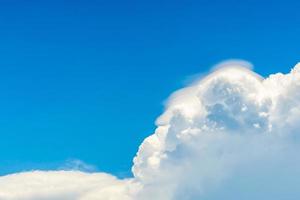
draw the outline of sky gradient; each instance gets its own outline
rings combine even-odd
[[[254,64],[254,71],[264,76],[276,72],[288,72],[299,60],[300,44],[300,31],[299,2],[295,1],[186,1],[112,1],[0,1],[0,107],[1,111],[0,120],[0,173],[4,174],[29,169],[50,169],[62,166],[70,159],[78,159],[95,166],[102,171],[110,172],[118,176],[129,176],[132,159],[143,139],[154,131],[154,121],[163,109],[163,102],[171,92],[183,86],[195,74],[208,72],[211,67],[221,61],[234,58],[247,60]]]

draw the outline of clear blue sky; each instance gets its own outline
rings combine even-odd
[[[181,87],[187,76],[206,71],[217,62],[231,58],[245,59],[253,63],[256,71],[264,75],[278,71],[287,72],[299,60],[300,46],[300,32],[299,1],[267,1],[255,0],[243,1],[239,0],[233,1],[200,0],[196,1],[142,1],[25,1],[3,0],[0,4],[0,129],[1,136],[0,145],[0,174],[29,169],[50,169],[58,166],[68,159],[79,159],[96,166],[102,171],[111,172],[122,177],[129,173],[133,158],[141,141],[155,129],[154,122],[163,109],[162,103],[172,91]]]

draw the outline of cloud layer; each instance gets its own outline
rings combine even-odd
[[[131,199],[132,190],[136,189],[139,187],[129,180],[119,180],[110,175],[102,173],[87,173],[76,171],[34,171],[32,172],[21,173],[5,176],[0,178],[0,199],[3,200],[105,200],[109,199],[114,200],[127,200]]]
[[[88,173],[72,171],[53,171],[45,172],[39,171],[16,174],[0,177],[0,200],[62,200],[92,200],[96,199],[149,200],[155,199],[162,200],[188,200],[201,199],[205,200],[230,199],[299,199],[300,193],[297,187],[300,182],[300,159],[298,155],[300,144],[299,140],[300,120],[300,65],[295,66],[289,74],[274,74],[265,79],[252,71],[249,67],[245,67],[245,62],[227,62],[215,67],[216,70],[204,78],[172,94],[166,106],[166,110],[157,120],[157,128],[154,134],[145,139],[137,152],[132,169],[134,175],[131,179],[120,180],[111,175],[102,173]]]

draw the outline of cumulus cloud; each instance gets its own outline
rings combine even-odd
[[[47,172],[39,171],[16,174],[0,177],[0,200],[33,200],[37,199],[42,200],[70,199],[81,200],[107,199],[154,200],[190,200],[201,199],[205,200],[234,199],[299,199],[300,193],[297,187],[300,182],[300,159],[298,155],[300,148],[299,134],[300,126],[300,63],[287,74],[273,74],[265,79],[251,70],[251,65],[245,62],[230,61],[219,65],[207,76],[172,94],[166,106],[165,112],[156,120],[157,128],[153,134],[146,138],[139,148],[132,169],[134,176],[129,179],[120,180],[111,175],[102,173],[87,173],[76,171],[51,171]]]
[[[269,194],[275,194],[282,195],[290,193],[297,193],[297,190],[288,190],[280,194],[280,184],[274,186],[274,182],[279,180],[289,182],[291,178],[298,174],[299,163],[298,159],[299,145],[296,138],[299,128],[298,121],[300,114],[299,110],[300,92],[300,65],[296,66],[289,74],[275,74],[265,79],[252,71],[243,64],[227,62],[217,66],[217,70],[187,87],[180,90],[171,95],[165,111],[157,120],[158,127],[154,134],[145,139],[134,160],[133,170],[135,177],[143,183],[144,189],[140,194],[143,199],[219,199],[227,194],[229,199],[248,199],[237,194],[243,194],[243,189],[254,187],[259,183],[263,187],[269,186]],[[258,189],[251,191],[252,195],[263,198],[267,190]],[[228,194],[229,189],[234,190]]]
[[[103,173],[87,173],[76,171],[34,171],[32,172],[28,172],[4,176],[0,178],[0,199],[3,200],[118,200],[122,199],[127,200],[131,199],[131,193],[139,187],[130,180],[120,180],[110,175]]]

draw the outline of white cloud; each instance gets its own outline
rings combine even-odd
[[[299,137],[300,125],[300,65],[296,66],[289,74],[276,74],[264,79],[245,66],[245,62],[228,62],[217,67],[211,74],[176,92],[170,97],[164,113],[158,118],[155,133],[147,138],[141,145],[134,160],[133,171],[134,177],[130,179],[120,180],[108,174],[59,171],[43,172],[39,171],[16,174],[0,177],[0,200],[47,200],[70,199],[75,200],[114,199],[146,200],[150,199],[167,200],[188,200],[201,199],[205,200],[234,199],[299,199],[300,193],[297,187],[300,182],[300,159],[297,154],[300,149]]]
[[[21,173],[0,177],[0,199],[3,200],[95,200],[117,200],[122,199],[126,200],[130,199],[130,196],[133,191],[132,190],[137,188],[131,180],[120,180],[110,175],[103,173],[87,173],[76,171],[35,171],[31,172]]]
[[[188,87],[175,92],[171,97],[164,113],[157,120],[158,127],[154,134],[144,140],[134,160],[133,170],[135,177],[145,185],[144,190],[140,192],[140,198],[145,199],[219,199],[223,195],[229,195],[228,199],[249,199],[238,195],[243,189],[250,188],[258,183],[265,187],[269,185],[269,194],[283,195],[277,185],[271,184],[280,179],[289,182],[290,177],[294,177],[300,168],[300,163],[295,152],[299,152],[300,143],[297,142],[297,133],[300,129],[298,123],[300,115],[300,65],[296,66],[291,73],[286,75],[280,74],[272,75],[268,78],[264,79],[247,68],[234,64],[227,63],[224,69],[224,64],[211,74]],[[256,190],[248,197],[256,196],[262,199],[269,196],[267,190]],[[296,193],[300,198],[300,193],[292,187],[284,193]],[[271,174],[286,174],[281,176],[272,177]],[[227,194],[227,188],[234,190],[231,194]],[[255,179],[259,181],[252,180],[247,183],[246,179]],[[246,174],[252,174],[251,178]],[[284,170],[289,167],[289,171]]]

